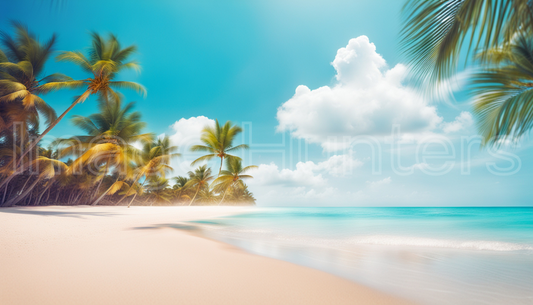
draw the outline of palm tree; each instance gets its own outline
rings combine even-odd
[[[168,179],[160,176],[156,176],[149,179],[146,187],[149,191],[149,198],[153,198],[156,203],[169,202],[170,195],[168,187],[169,185]],[[153,200],[150,205],[151,207],[153,204]]]
[[[423,87],[432,89],[437,84],[446,80],[455,73],[459,58],[465,54],[462,50],[467,52],[467,60],[472,50],[485,50],[510,43],[518,31],[523,30],[529,31],[533,23],[532,12],[533,8],[528,0],[436,0],[430,1],[408,0],[404,7],[405,22],[402,32],[402,47],[406,55],[414,77]],[[462,46],[467,46],[466,51]]]
[[[241,158],[228,154],[239,149],[248,149],[249,145],[243,144],[233,147],[233,141],[236,135],[240,133],[243,130],[238,126],[233,125],[229,120],[221,127],[217,119],[215,125],[216,126],[205,126],[202,132],[201,140],[205,145],[195,145],[191,147],[191,151],[197,151],[208,152],[209,154],[202,156],[191,163],[192,166],[200,162],[210,160],[215,157],[219,157],[221,160],[219,171],[219,176],[222,169],[222,166],[225,158]]]
[[[8,201],[1,206],[10,207],[16,204],[25,198],[32,192],[36,185],[44,179],[51,179],[55,177],[57,171],[61,172],[65,172],[68,168],[64,163],[58,160],[44,156],[39,156],[29,164],[28,168],[31,168],[35,170],[38,170],[39,174],[32,184],[27,187],[25,191],[21,191],[19,195],[14,197]]]
[[[164,137],[160,137],[156,141],[145,143],[141,152],[136,175],[131,187],[138,182],[141,177],[145,177],[147,179],[155,175],[160,175],[164,178],[166,172],[174,170],[169,165],[171,158],[180,156],[180,154],[176,152],[179,147],[171,145],[169,137],[165,135]],[[121,200],[132,193],[127,192]],[[128,205],[129,208],[133,200]]]
[[[84,71],[89,73],[89,77],[82,80],[55,80],[39,86],[37,91],[45,93],[65,88],[73,89],[80,88],[86,89],[83,93],[75,99],[71,106],[49,125],[47,129],[29,145],[23,156],[30,150],[37,145],[42,138],[52,129],[53,129],[66,114],[72,110],[74,106],[85,101],[91,95],[98,94],[99,100],[107,103],[110,99],[115,100],[119,99],[118,95],[112,88],[118,88],[133,89],[142,94],[147,93],[142,85],[133,82],[113,80],[120,71],[130,68],[138,70],[139,66],[136,61],[126,61],[136,50],[136,46],[130,46],[123,49],[116,37],[112,35],[106,40],[96,33],[92,33],[92,45],[89,51],[89,59],[80,52],[74,52],[70,51],[64,52],[57,56],[57,61],[66,61],[74,63],[80,66]]]
[[[74,116],[72,120],[75,126],[87,132],[88,136],[79,136],[61,140],[58,143],[63,146],[60,150],[60,156],[65,157],[69,155],[79,156],[72,165],[73,169],[78,169],[90,166],[100,169],[103,167],[103,178],[111,168],[117,173],[117,181],[103,193],[92,205],[96,205],[107,193],[112,194],[128,184],[123,181],[119,181],[120,178],[127,179],[133,176],[132,164],[140,161],[138,150],[132,145],[137,142],[145,143],[153,140],[153,133],[142,133],[145,123],[140,120],[140,112],[131,112],[135,103],[129,103],[123,107],[120,100],[100,104],[100,112],[87,117],[79,116]]]
[[[230,158],[226,160],[226,165],[227,169],[222,171],[218,178],[213,181],[213,185],[214,185],[216,189],[224,193],[224,194],[218,205],[220,205],[224,199],[229,188],[232,187],[244,186],[243,180],[254,178],[250,175],[245,174],[250,170],[258,167],[253,165],[242,168],[241,160],[234,158]]]
[[[174,190],[176,199],[177,199],[179,203],[180,199],[185,198],[190,199],[189,195],[184,195],[183,192],[188,190],[187,186],[186,185],[189,180],[187,177],[179,176],[178,177],[174,177],[173,180],[177,183],[173,185],[172,189]]]
[[[244,183],[238,187],[231,189],[231,200],[235,202],[239,202],[251,204],[255,204],[256,199],[254,197],[252,193],[248,190],[248,186]]]
[[[190,201],[189,206],[192,204],[200,190],[209,186],[209,182],[214,178],[211,174],[211,169],[206,167],[208,165],[202,165],[193,172],[191,171],[188,172],[189,180],[186,185],[187,188],[196,188],[196,192],[194,196]]]
[[[46,43],[40,43],[34,34],[29,33],[28,29],[19,23],[13,23],[15,30],[15,39],[6,33],[2,33],[1,43],[5,48],[5,53],[0,50],[0,102],[5,109],[1,110],[7,116],[2,116],[0,130],[10,130],[14,122],[24,122],[23,129],[28,125],[39,125],[39,112],[46,120],[47,125],[56,119],[55,111],[38,95],[42,93],[40,85],[47,82],[72,80],[63,74],[42,75],[45,63],[51,55],[56,41],[55,34]]]
[[[198,194],[198,201],[204,204],[208,205],[217,201],[217,196],[213,190],[209,188],[205,188],[201,190],[200,190]]]
[[[2,173],[7,177],[0,182],[0,188],[7,185],[15,175],[24,173],[24,169],[19,168],[20,163],[29,164],[26,157],[29,151],[37,152],[35,147],[28,147],[27,142],[30,136],[38,135],[40,116],[44,117],[47,124],[51,123],[56,117],[55,111],[38,96],[43,93],[40,89],[41,84],[58,80],[62,81],[71,79],[63,75],[57,74],[42,76],[46,60],[51,56],[56,39],[54,34],[46,43],[40,43],[36,36],[30,33],[27,28],[18,23],[13,23],[15,31],[14,37],[2,32],[0,41],[4,47],[4,52],[0,50],[0,148],[16,149],[20,151],[15,154],[2,155]],[[14,123],[20,123],[20,128],[14,128]]]
[[[474,74],[473,78],[474,90],[476,97],[474,104],[474,111],[478,117],[480,130],[484,139],[484,144],[502,144],[505,139],[509,137],[518,138],[533,128],[533,35],[519,34],[510,45],[486,50],[481,56],[485,58],[488,64],[484,71]]]

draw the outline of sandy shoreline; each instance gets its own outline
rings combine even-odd
[[[123,207],[45,207],[0,209],[0,304],[231,304],[409,304],[404,301],[360,285],[323,272],[277,260],[249,254],[228,245],[195,236],[172,228],[183,221],[221,216],[245,211],[254,208],[244,207],[134,207],[130,209]]]

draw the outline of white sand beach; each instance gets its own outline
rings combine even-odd
[[[407,302],[341,278],[323,272],[281,261],[250,254],[225,244],[203,238],[176,228],[183,221],[220,216],[249,210],[251,207],[135,207],[128,209],[124,207],[89,207],[85,206],[67,207],[54,207],[14,208],[0,209],[0,303],[5,305],[18,304],[130,304],[307,304],[409,304]]]

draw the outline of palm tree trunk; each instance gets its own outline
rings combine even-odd
[[[108,169],[108,165],[109,159],[106,163],[105,169],[104,170],[104,174],[102,178],[99,182],[97,187],[95,191],[91,196],[89,200],[93,200],[96,195],[97,194],[102,183],[105,178]]]
[[[17,175],[17,170],[20,166],[24,157],[41,141],[43,137],[61,121],[65,115],[73,109],[75,105],[84,101],[88,98],[91,92],[90,90],[86,90],[77,100],[73,102],[71,106],[65,111],[53,122],[50,125],[43,133],[32,142],[30,144],[22,154],[20,158],[17,162],[15,168],[16,169],[10,177],[2,182],[0,182],[0,188],[9,182],[13,177]]]
[[[109,188],[95,201],[90,205],[95,206],[96,206],[101,199],[110,191],[111,187]]]
[[[38,198],[37,203],[36,201],[36,205],[40,205],[39,204],[42,198],[45,194],[50,188],[53,183],[54,182],[50,181],[48,186],[46,187]]]
[[[221,169],[223,165],[223,163],[224,157],[221,157],[221,164],[219,170],[218,177],[219,177],[221,173]]]
[[[32,176],[30,175],[19,192],[20,195],[24,190],[27,184],[31,178]]]
[[[100,200],[110,191],[114,183],[94,202],[92,204],[93,206],[97,205]],[[119,179],[119,178],[118,176],[115,182],[116,183]]]
[[[130,202],[127,207],[129,208],[132,203],[136,197],[137,195],[137,193],[135,193],[135,194]]]
[[[136,182],[142,177],[142,176],[141,172],[133,182],[128,190],[124,195],[119,201],[118,203],[117,201],[117,204],[121,202],[123,199],[127,197],[127,195]],[[128,208],[130,207],[131,203],[130,201],[130,205],[129,203]],[[137,194],[136,192],[135,196]]]
[[[2,205],[5,201],[6,195],[8,191],[8,183],[6,183],[4,192],[2,201],[0,205],[1,207]]]
[[[191,205],[199,191],[200,187],[200,186],[199,184],[197,191],[189,204],[190,207]]]
[[[10,207],[16,204],[26,197],[33,189],[35,186],[40,180],[39,177],[26,191],[18,196],[13,198],[7,202],[6,202],[4,206],[6,207]]]
[[[227,189],[226,187],[226,190],[225,190],[222,198],[218,204],[219,206],[221,204],[225,197],[228,189],[229,189],[229,185]]]

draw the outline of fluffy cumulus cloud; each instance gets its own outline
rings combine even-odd
[[[468,128],[473,125],[473,119],[472,115],[468,112],[461,112],[459,116],[457,116],[453,122],[443,123],[443,127],[442,128],[445,133],[454,133]]]
[[[350,40],[347,46],[338,50],[332,65],[337,70],[336,83],[332,86],[325,86],[312,90],[303,84],[297,87],[294,96],[279,107],[277,114],[279,131],[290,131],[293,136],[306,139],[307,141],[321,144],[326,150],[335,150],[343,147],[336,144],[335,137],[367,135],[381,136],[390,134],[393,125],[398,124],[403,133],[421,133],[433,130],[442,124],[442,118],[437,114],[435,106],[431,106],[412,89],[402,84],[407,72],[405,65],[399,64],[391,69],[386,69],[386,63],[382,56],[376,52],[376,47],[365,35]]]
[[[169,135],[173,145],[177,145],[179,148],[179,152],[183,155],[179,158],[175,158],[170,162],[174,170],[172,174],[173,176],[184,175],[189,171],[194,169],[190,164],[192,161],[199,157],[198,153],[191,153],[189,149],[192,145],[200,144],[201,130],[208,125],[214,125],[215,121],[204,116],[187,118],[189,119],[182,118],[170,126],[171,131]]]
[[[197,117],[192,117],[188,119],[182,118],[169,127],[174,131],[170,136],[172,143],[180,147],[188,147],[199,143],[201,132],[204,127],[208,125],[214,125],[215,121],[204,116],[199,116]]]
[[[280,169],[275,163],[267,164],[261,164],[253,173],[254,178],[249,184],[266,186],[271,185],[280,185],[290,187],[310,187],[319,188],[327,186],[327,180],[323,175],[339,176],[351,174],[355,168],[359,167],[364,163],[359,160],[355,159],[348,155],[334,155],[325,161],[316,163],[311,161],[303,162],[297,162],[295,170],[285,169]]]
[[[296,166],[296,170],[284,169],[280,169],[275,163],[267,164],[261,164],[253,173],[254,179],[249,182],[252,185],[260,185],[264,186],[275,185],[279,185],[291,187],[305,187],[303,186],[320,187],[326,185],[326,181],[321,174],[315,174],[304,162],[299,162]]]
[[[367,181],[368,186],[371,188],[377,188],[386,185],[390,184],[392,181],[391,177],[388,177],[381,180],[375,181]]]

